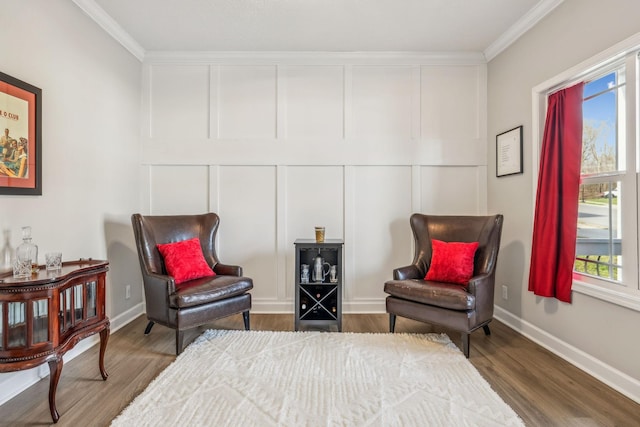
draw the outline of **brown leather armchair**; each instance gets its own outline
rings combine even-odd
[[[146,303],[146,313],[149,321],[144,334],[149,334],[155,322],[176,330],[176,355],[181,354],[183,347],[183,331],[199,326],[220,318],[239,313],[243,314],[245,330],[249,330],[250,324],[251,294],[247,292],[253,288],[252,279],[242,276],[242,267],[222,264],[216,256],[215,241],[220,218],[214,212],[198,215],[152,216],[132,215],[132,222],[143,279]],[[217,275],[210,277],[206,277],[190,280],[177,287],[173,278],[167,274],[163,259],[157,248],[157,244],[175,242],[195,238],[199,238],[205,260]]]
[[[468,359],[470,333],[482,326],[486,335],[490,334],[488,323],[492,320],[494,307],[494,288],[496,263],[499,249],[503,219],[503,215],[483,216],[438,216],[414,214],[409,218],[415,241],[415,256],[411,265],[393,270],[393,280],[385,282],[384,291],[389,295],[386,299],[386,310],[389,314],[390,332],[394,332],[396,315],[423,322],[441,325],[461,332],[463,352]],[[473,275],[467,286],[424,280],[431,263],[432,248],[431,239],[449,242],[479,242],[478,248],[475,253]]]

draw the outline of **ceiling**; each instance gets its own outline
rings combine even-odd
[[[417,52],[440,53],[484,53],[488,59],[498,53],[552,10],[564,0],[72,0],[138,57],[153,51],[186,52]]]

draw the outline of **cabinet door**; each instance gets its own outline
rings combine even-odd
[[[9,302],[7,305],[8,310],[7,329],[7,349],[26,347],[27,336],[26,315],[26,302]]]
[[[60,299],[59,303],[60,311],[60,333],[67,331],[72,327],[72,298],[71,294],[72,288],[68,287],[61,290],[59,297]]]
[[[93,277],[86,281],[74,282],[60,291],[60,332],[63,333],[68,331],[77,326],[82,326],[89,323],[98,316],[98,309],[97,280]]]
[[[92,280],[86,283],[86,302],[87,312],[86,316],[88,320],[89,319],[96,317],[98,313],[97,310],[97,280]]]
[[[32,307],[32,344],[45,343],[49,341],[49,314],[50,310],[48,297],[31,301]]]
[[[73,286],[73,310],[74,324],[77,324],[81,322],[85,319],[84,308],[84,285],[81,283]]]

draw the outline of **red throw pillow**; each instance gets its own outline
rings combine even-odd
[[[191,239],[173,243],[157,244],[157,248],[163,257],[167,273],[174,278],[175,284],[180,284],[189,280],[204,277],[215,276],[215,272],[210,268],[205,259],[198,238]]]
[[[478,247],[478,242],[467,243],[461,242],[445,242],[434,239],[432,241],[432,255],[430,267],[425,277],[425,280],[453,283],[467,285],[473,274],[475,253]]]

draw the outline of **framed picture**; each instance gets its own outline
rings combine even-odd
[[[496,140],[496,176],[499,177],[510,175],[523,173],[523,125],[497,135]]]
[[[0,72],[0,195],[42,195],[42,176],[41,108],[41,89],[10,76]]]

